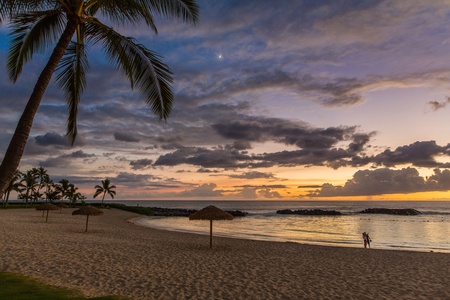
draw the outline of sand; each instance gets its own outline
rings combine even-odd
[[[138,215],[125,211],[104,209],[105,215],[90,217],[89,232],[85,233],[85,216],[71,216],[72,209],[64,209],[61,213],[51,210],[47,224],[41,212],[30,209],[0,210],[0,271],[24,274],[49,284],[82,291],[87,296],[120,295],[135,299],[450,299],[450,254],[369,249],[313,246],[293,243],[267,242],[214,237],[214,247],[209,249],[209,236],[165,231],[138,226],[132,222]]]

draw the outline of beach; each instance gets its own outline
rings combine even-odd
[[[450,299],[449,274],[450,254],[370,249],[359,248],[314,246],[288,242],[273,242],[214,237],[213,249],[209,249],[209,236],[161,230],[139,226],[134,223],[141,215],[114,209],[104,209],[104,215],[89,218],[89,231],[84,233],[86,216],[71,216],[73,209],[50,212],[47,224],[41,212],[33,209],[0,210],[0,244],[1,250],[0,271],[24,274],[51,285],[80,290],[85,296],[119,295],[138,300],[143,299]],[[209,221],[204,221],[205,227],[209,226]],[[221,226],[218,220],[214,226]]]

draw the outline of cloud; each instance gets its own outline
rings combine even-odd
[[[393,151],[388,149],[372,158],[371,160],[379,165],[383,165],[389,167],[405,164],[411,164],[418,167],[426,167],[430,168],[439,167],[450,167],[450,164],[446,163],[440,163],[434,158],[440,155],[450,156],[450,143],[446,146],[438,146],[435,141],[424,141],[422,142],[416,142],[412,144],[398,147]]]
[[[241,174],[237,174],[229,175],[230,178],[245,179],[262,179],[260,178],[269,179],[273,179],[276,177],[271,173],[266,173],[257,171],[253,171],[251,172],[246,172]]]
[[[181,196],[186,197],[218,197],[223,196],[222,192],[214,189],[218,186],[214,183],[209,183],[207,184],[203,184],[193,189],[184,191],[178,194]]]
[[[130,162],[130,164],[134,170],[143,169],[147,168],[151,166],[153,162],[151,159],[142,159],[138,160],[135,160]]]
[[[43,135],[37,136],[35,138],[36,144],[43,146],[56,145],[68,147],[70,146],[70,143],[66,137],[64,137],[57,133],[53,132],[50,132]]]
[[[219,134],[228,139],[241,140],[248,142],[260,142],[272,141],[288,145],[294,145],[302,149],[329,149],[344,141],[351,141],[351,150],[359,151],[369,142],[370,138],[375,133],[362,134],[364,133],[356,133],[356,126],[348,126],[321,128],[315,128],[305,123],[299,122],[293,122],[277,118],[249,117],[247,119],[241,120],[231,120],[213,124],[212,126]]]
[[[67,154],[63,154],[59,156],[55,157],[51,157],[43,161],[39,162],[39,166],[46,168],[67,168],[73,165],[77,162],[80,161],[85,164],[94,162],[98,157],[94,154],[88,154],[81,150],[79,150]]]
[[[119,184],[126,186],[130,186],[134,188],[139,187],[144,187],[150,185],[152,181],[156,180],[158,181],[162,179],[160,177],[149,174],[137,174],[126,172],[119,172],[115,178],[114,177],[114,182],[116,182]]]
[[[237,199],[238,198],[247,199],[257,199],[258,197],[257,192],[257,188],[251,187],[244,187],[240,192],[236,194]]]
[[[283,198],[278,192],[270,189],[262,189],[264,190],[259,190],[258,193],[260,195],[264,198],[270,199],[275,198]]]
[[[421,177],[415,168],[406,168],[399,170],[394,170],[385,168],[374,170],[362,170],[355,173],[352,179],[348,180],[343,187],[337,186],[327,183],[322,185],[321,188],[310,192],[304,196],[313,197],[328,197],[351,196],[380,195],[401,193],[406,194],[418,192],[441,191],[445,191],[450,190],[450,170],[444,170],[434,169],[434,175],[427,178]]]
[[[435,111],[446,108],[446,107],[450,102],[450,97],[447,96],[446,99],[446,101],[438,102],[440,101],[429,101],[428,104],[431,108],[434,112]]]
[[[139,139],[135,137],[130,134],[126,133],[115,132],[114,135],[115,140],[119,141],[130,142],[140,142],[140,140]]]

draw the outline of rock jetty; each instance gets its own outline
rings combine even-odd
[[[172,216],[186,216],[186,217],[198,211],[194,209],[189,209],[171,208],[151,207],[150,207],[153,211],[152,217],[153,216],[163,216],[167,217]]]
[[[379,208],[370,208],[366,209],[362,210],[364,211],[360,211],[360,213],[373,214],[386,214],[401,215],[412,216],[420,214],[420,212],[414,209],[397,209]]]
[[[305,215],[342,215],[342,213],[338,211],[334,210],[311,209],[310,210],[306,209],[298,210],[285,209],[283,210],[279,210],[275,213],[280,214],[286,214]]]
[[[154,207],[150,207],[153,211],[152,217],[153,216],[162,216],[166,217],[177,216],[185,216],[187,217],[192,214],[198,211],[199,210],[191,209],[167,208],[155,207]],[[235,211],[225,211],[236,217],[243,217],[247,215],[249,213],[238,210],[233,210]]]

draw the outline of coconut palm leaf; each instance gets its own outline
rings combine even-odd
[[[98,22],[94,22],[86,25],[86,37],[96,43],[101,41],[106,55],[111,63],[122,70],[129,80],[132,88],[136,87],[145,95],[147,104],[151,106],[152,111],[162,119],[166,119],[169,115],[171,111],[173,100],[173,94],[171,90],[172,78],[172,74],[168,67],[161,61],[159,56],[146,48],[143,45],[135,43],[134,39],[122,36],[111,28],[104,25]]]
[[[146,6],[142,4],[142,1],[126,1],[126,2],[119,0],[110,0],[108,1],[92,1],[86,5],[86,9],[89,13],[89,15],[95,15],[99,10],[102,15],[107,17],[112,23],[121,25],[128,24],[137,24],[143,20],[156,34],[157,30],[152,14],[147,10]]]
[[[56,71],[60,74],[56,77],[56,81],[64,92],[68,107],[67,134],[73,146],[73,144],[77,135],[77,125],[78,103],[86,85],[86,73],[89,69],[89,65],[84,45],[78,43],[72,42],[68,48],[65,55],[62,59]]]
[[[8,61],[7,66],[10,79],[14,82],[16,82],[21,73],[24,64],[31,60],[35,52],[42,52],[56,40],[62,34],[65,19],[63,14],[57,10],[46,11],[24,14],[13,19],[10,26],[12,30],[11,34],[12,38],[11,45],[8,54]]]
[[[50,7],[54,7],[54,1],[48,0],[41,1],[37,0],[0,0],[0,24],[3,19],[12,17],[15,15],[25,12],[35,10],[46,10],[50,8]]]

